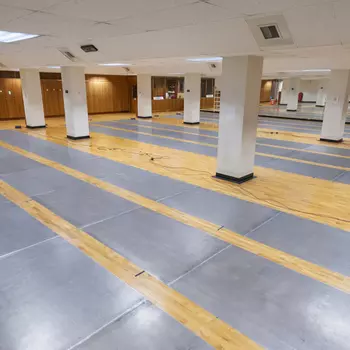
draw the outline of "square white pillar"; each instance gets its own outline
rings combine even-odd
[[[298,98],[300,87],[300,79],[298,78],[293,78],[288,81],[287,94],[287,111],[296,112],[298,108]]]
[[[28,128],[43,128],[46,126],[45,121],[43,105],[42,94],[39,70],[35,69],[20,69],[20,73],[23,96],[26,124]]]
[[[141,74],[137,76],[137,80],[138,102],[138,118],[152,118],[152,79],[151,75]]]
[[[223,59],[223,64],[221,80],[221,102],[219,122],[219,136],[218,145],[217,168],[216,176],[234,182],[241,183],[253,178],[253,170],[255,157],[256,139],[262,72],[263,58],[256,56],[245,56],[241,57],[232,57]]]
[[[201,88],[201,75],[196,73],[191,74],[185,74],[185,78],[184,109],[184,124],[200,124],[200,110]]]
[[[328,94],[322,125],[321,138],[322,141],[341,142],[343,138],[348,107],[350,83],[350,70],[332,70],[327,94]]]
[[[65,117],[67,132],[67,137],[71,139],[76,139],[89,138],[89,126],[87,104],[85,76],[85,71],[84,67],[76,66],[65,66],[61,68],[64,101]]]
[[[326,87],[324,83],[320,83],[322,84],[319,84],[317,94],[316,103],[316,107],[325,107],[327,94],[326,93]]]

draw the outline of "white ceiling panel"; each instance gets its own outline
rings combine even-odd
[[[213,4],[217,5],[232,11],[235,15],[239,16],[252,15],[274,13],[279,13],[288,10],[292,8],[300,8],[306,6],[317,4],[330,3],[337,0],[248,0],[208,0]]]
[[[53,6],[47,9],[48,12],[59,15],[66,15],[98,21],[109,21],[124,18],[143,13],[150,13],[154,11],[170,8],[196,2],[196,0],[126,0],[70,0]]]
[[[0,30],[2,29],[4,25],[12,20],[25,16],[33,12],[31,12],[31,11],[18,8],[16,8],[5,6],[0,5]]]
[[[42,10],[57,3],[62,2],[67,0],[0,0],[0,5],[5,5],[22,8],[23,9],[38,10]]]
[[[106,56],[115,59],[126,60],[162,57],[175,57],[193,55],[211,55],[224,53],[255,52],[259,52],[257,45],[246,23],[243,19],[232,19],[223,21],[207,23],[199,25],[175,28],[166,30],[119,37],[111,39],[104,39],[96,40],[95,44]]]
[[[123,19],[110,22],[120,28],[129,28],[133,31],[140,32],[152,31],[193,25],[201,23],[208,23],[229,18],[229,13],[224,9],[204,3],[196,3],[186,5],[164,10],[155,11],[147,15],[138,15],[131,18]]]
[[[28,33],[46,35],[51,35],[68,38],[83,38],[88,37],[90,28],[95,24],[95,22],[86,20],[57,16],[41,12],[36,12],[16,20],[10,22],[5,26],[5,30],[25,32]]]
[[[337,33],[340,39],[343,44],[350,44],[350,16],[349,18],[350,10],[350,1],[346,0],[342,1],[341,1],[334,4],[334,8],[336,27]]]
[[[296,8],[284,12],[284,14],[296,45],[300,47],[333,45],[340,44],[340,40],[336,28],[336,21],[334,15],[333,4],[324,4],[322,5],[309,6],[303,7],[303,11],[300,11]]]

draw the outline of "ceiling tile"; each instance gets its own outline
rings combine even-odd
[[[50,35],[68,38],[83,38],[88,37],[90,28],[95,24],[95,22],[86,20],[70,18],[40,12],[36,12],[22,18],[12,21],[5,26],[5,30],[25,32],[28,33],[44,35]]]
[[[0,5],[0,21],[1,25],[0,30],[2,29],[3,25],[11,21],[12,20],[22,17],[31,13],[32,12],[27,10],[16,8]]]
[[[238,16],[244,16],[277,13],[288,10],[294,8],[312,5],[317,4],[330,3],[335,0],[208,0],[213,4],[220,6],[229,10],[233,13]]]
[[[48,12],[59,15],[67,15],[79,18],[83,18],[98,21],[108,21],[132,16],[136,14],[145,13],[150,13],[156,10],[171,8],[195,2],[197,0],[147,0],[147,2],[136,0],[98,0],[100,1],[92,0],[69,0],[71,1],[62,2],[47,9]]]
[[[146,16],[142,15],[137,15],[130,18],[113,21],[111,23],[119,28],[128,28],[135,33],[136,32],[156,31],[171,28],[186,26],[202,23],[207,23],[225,19],[229,17],[229,14],[224,9],[204,3],[197,3],[152,12]]]
[[[37,10],[42,10],[57,3],[62,2],[67,0],[0,0],[0,5],[6,5],[20,8],[24,9]]]
[[[332,4],[322,4],[324,5],[310,6],[303,7],[302,11],[296,8],[294,8],[283,13],[286,19],[296,45],[300,47],[313,46],[323,46],[340,44],[340,39],[337,33],[336,26],[336,21],[334,17],[334,10]]]
[[[349,19],[350,9],[350,2],[346,0],[342,1],[340,1],[334,4],[334,9],[336,26],[336,30],[342,43],[345,44],[349,44],[350,42],[350,23]]]

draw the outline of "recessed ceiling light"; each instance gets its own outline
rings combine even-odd
[[[47,66],[47,68],[52,69],[59,69],[62,67],[58,66]]]
[[[125,63],[105,63],[101,64],[98,65],[102,66],[131,66],[131,64]]]
[[[200,58],[193,58],[187,59],[187,61],[194,62],[218,62],[222,61],[223,58],[221,57],[202,57]]]
[[[0,42],[7,43],[15,42],[18,41],[25,40],[33,38],[40,36],[38,35],[32,34],[20,33],[4,31],[0,31]]]

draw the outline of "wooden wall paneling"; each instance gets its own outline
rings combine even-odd
[[[154,112],[162,112],[179,111],[183,111],[184,109],[184,100],[182,99],[166,99],[164,100],[153,100],[152,103],[152,108]]]
[[[272,81],[270,80],[263,80],[261,83],[260,100],[260,102],[266,102],[270,101],[272,85]]]
[[[1,78],[0,81],[0,119],[8,119],[9,117],[9,112],[7,106],[6,96],[5,85],[5,79]]]
[[[57,79],[42,79],[41,81],[42,93],[43,99],[44,113],[46,117],[57,116],[63,116],[65,112],[64,111],[63,91],[62,86],[62,81]]]
[[[13,119],[20,118],[24,118],[25,115],[24,108],[22,92],[21,83],[20,79],[16,78],[5,78],[4,81],[4,87],[5,99],[7,110],[7,118]]]
[[[202,109],[213,109],[214,107],[214,98],[201,98],[201,102],[200,107]]]
[[[130,96],[129,105],[129,111],[136,114],[137,116],[137,77],[135,76],[128,76],[127,79],[129,87],[129,92]],[[133,94],[133,90],[136,89],[136,94]]]
[[[87,90],[88,110],[90,114],[103,113],[129,112],[131,108],[130,102],[131,92],[129,81],[127,76],[103,76],[87,75]]]

